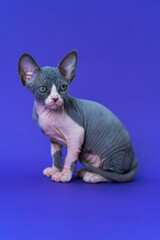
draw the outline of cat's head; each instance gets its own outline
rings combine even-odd
[[[27,87],[31,91],[34,96],[35,100],[43,104],[48,108],[52,109],[56,109],[63,105],[64,99],[67,94],[68,90],[68,86],[73,80],[75,76],[75,72],[77,64],[77,51],[71,51],[66,55],[56,68],[46,66],[41,68],[36,62],[31,55],[26,53],[21,56],[18,63],[18,69],[19,77],[23,85]]]

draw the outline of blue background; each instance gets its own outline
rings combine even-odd
[[[13,0],[0,0],[0,28],[1,106],[0,135],[1,139],[0,164],[0,240],[29,239],[114,239],[160,239],[160,179],[159,174],[160,162],[159,143],[160,129],[159,125],[160,121],[159,99],[160,79],[160,1],[148,0],[94,0],[68,1],[62,0],[58,1],[48,0]],[[49,140],[43,135],[38,127],[32,120],[32,113],[33,97],[21,84],[18,78],[17,67],[18,60],[22,53],[29,52],[41,66],[49,65],[56,67],[58,62],[72,49],[77,49],[79,57],[76,78],[70,86],[69,94],[76,97],[96,101],[106,106],[119,117],[129,131],[139,164],[139,170],[133,182],[122,184],[86,184],[74,176],[72,182],[68,184],[55,183],[42,175],[43,169],[51,165],[50,146]]]

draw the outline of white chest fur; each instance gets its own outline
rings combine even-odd
[[[35,107],[38,115],[39,121],[39,125],[43,131],[49,138],[52,142],[56,142],[60,144],[61,145],[67,146],[69,142],[73,141],[75,140],[75,136],[82,135],[84,136],[84,129],[72,120],[66,113],[63,106],[57,109],[56,111],[52,109],[47,108],[43,105],[37,102],[36,101],[34,105]]]

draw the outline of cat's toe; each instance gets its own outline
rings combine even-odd
[[[104,176],[98,175],[100,174],[92,173],[89,172],[85,174],[83,178],[84,181],[88,183],[95,183],[106,182],[110,181],[108,179],[103,177]]]
[[[61,182],[70,182],[71,180],[71,176],[69,175],[63,175],[61,178]]]
[[[51,176],[53,177],[51,177],[53,181],[58,182],[70,182],[72,176],[70,175],[72,174],[65,174],[61,172],[62,173],[57,173],[57,172],[53,175]]]
[[[88,183],[91,183],[91,179],[92,173],[89,172],[85,173],[85,174],[83,178],[84,181]]]
[[[43,175],[45,175],[47,177],[51,177],[54,173],[58,171],[58,169],[54,167],[47,167],[49,168],[45,168],[43,171]]]
[[[52,175],[51,179],[56,182],[60,182],[61,177],[61,173],[60,172],[56,172]]]
[[[96,175],[91,176],[90,182],[91,181],[92,183],[96,183],[101,182],[105,179],[101,176],[96,174]]]

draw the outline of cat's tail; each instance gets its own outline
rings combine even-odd
[[[138,166],[137,161],[135,167],[128,172],[123,174],[116,173],[109,171],[108,171],[92,166],[85,161],[86,160],[81,159],[80,161],[83,166],[88,170],[98,174],[106,178],[107,178],[113,182],[120,182],[118,183],[128,182],[132,180],[136,173],[138,168]]]

